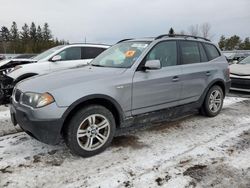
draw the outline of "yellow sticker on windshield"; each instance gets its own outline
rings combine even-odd
[[[125,56],[129,58],[129,57],[133,57],[134,56],[136,51],[130,50],[126,52],[125,55]]]

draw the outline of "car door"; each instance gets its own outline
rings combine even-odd
[[[184,41],[179,41],[181,64],[182,74],[180,78],[182,81],[182,91],[180,99],[180,104],[184,104],[197,101],[203,93],[206,88],[208,84],[208,79],[212,71],[210,66],[204,49],[202,44],[200,42],[194,41],[182,40]]]
[[[89,63],[96,57],[104,51],[106,50],[105,48],[95,47],[82,47],[82,58],[85,64]]]
[[[67,69],[68,68],[73,67],[84,64],[84,61],[82,59],[82,51],[81,47],[70,47],[68,48],[67,48],[58,53],[57,55],[58,55],[62,58],[58,61],[52,62],[50,64],[50,69],[51,71],[55,71],[63,69]]]
[[[178,101],[180,96],[181,90],[181,85],[179,79],[180,74],[181,76],[181,70],[178,65],[177,45],[176,41],[164,41],[155,45],[150,51],[144,59],[142,63],[144,63],[148,60],[160,60],[162,68],[155,70],[137,70],[134,75],[133,79],[132,96],[132,114],[135,115],[165,108],[178,105]]]

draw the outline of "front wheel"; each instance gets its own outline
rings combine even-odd
[[[87,107],[80,110],[73,116],[66,129],[64,130],[65,140],[68,146],[72,152],[83,157],[89,157],[97,154],[105,150],[110,144],[114,136],[115,132],[115,121],[113,115],[109,110],[102,106],[97,105],[93,105]]]
[[[213,117],[219,114],[221,110],[223,105],[224,95],[224,94],[220,86],[216,85],[212,87],[211,87],[208,92],[205,98],[205,100],[201,109],[204,115],[211,117]]]

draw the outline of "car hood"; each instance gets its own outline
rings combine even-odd
[[[23,92],[30,91],[41,93],[46,92],[50,92],[54,90],[57,90],[61,88],[74,85],[78,85],[84,83],[88,84],[91,82],[105,82],[105,80],[114,79],[112,78],[117,77],[125,71],[127,69],[121,68],[107,68],[103,67],[85,66],[86,67],[78,68],[74,68],[55,72],[37,76],[29,78],[19,83],[17,87]]]
[[[7,63],[16,62],[21,62],[19,63],[24,62],[36,62],[36,60],[30,59],[7,59],[0,61],[0,67],[4,67],[2,66],[9,64]]]
[[[230,66],[230,73],[235,75],[244,76],[249,76],[250,74],[250,64],[234,64]]]

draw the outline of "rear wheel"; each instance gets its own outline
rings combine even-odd
[[[85,157],[89,157],[97,154],[105,150],[110,144],[113,138],[115,131],[115,121],[113,115],[109,110],[102,106],[96,105],[92,105],[94,106],[89,106],[80,110],[73,116],[66,129],[64,130],[65,140],[68,146],[72,152],[78,155]]]
[[[215,85],[210,88],[207,94],[204,102],[202,107],[200,111],[205,115],[211,117],[213,117],[219,114],[221,110],[223,105],[224,95],[224,94],[221,87],[217,85]]]

